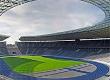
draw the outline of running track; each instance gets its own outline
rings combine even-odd
[[[95,62],[91,61],[87,61],[82,59],[77,59],[63,58],[63,59],[75,60],[78,61],[78,60],[83,61],[94,65],[98,68],[96,70],[90,73],[88,73],[85,75],[84,75],[77,77],[62,79],[63,78],[60,79],[50,79],[52,80],[94,80],[104,76],[105,75],[109,72],[109,67],[107,65]],[[11,71],[7,64],[0,58],[0,71],[1,75],[3,75],[7,77],[11,78],[15,80],[51,80],[49,79],[39,78],[37,78],[33,77],[19,74]],[[55,58],[61,58],[63,57],[52,57]],[[67,69],[70,70],[71,72],[71,69]],[[75,71],[74,68],[73,71]]]

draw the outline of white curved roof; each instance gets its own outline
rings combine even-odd
[[[82,28],[75,30],[68,31],[64,32],[62,32],[51,34],[44,35],[38,36],[24,36],[19,39],[22,41],[38,41],[53,40],[66,40],[81,39],[88,39],[103,38],[110,38],[110,0],[81,0],[86,2],[92,4],[98,7],[104,11],[105,15],[105,19],[101,22],[93,26],[85,27],[87,28]]]
[[[87,39],[102,38],[110,38],[110,0],[81,0],[84,1],[88,3],[92,4],[98,7],[104,11],[105,15],[105,19],[101,22],[93,26],[90,26],[88,27],[75,30],[68,31],[64,32],[57,33],[44,35],[38,36],[24,36],[20,38],[20,40],[25,41],[35,41],[44,40],[42,41],[49,40],[66,40],[81,39]],[[14,7],[28,2],[34,1],[36,0],[1,0],[0,3],[0,15],[1,15],[8,10]]]

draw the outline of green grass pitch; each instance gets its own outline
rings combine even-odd
[[[77,61],[70,60],[60,59],[49,58],[40,56],[17,56],[15,57],[4,57],[3,59],[11,69],[12,70],[15,72],[20,73],[27,73],[25,74],[30,73],[35,73],[44,72],[52,70],[63,69],[64,68],[74,66],[72,67],[77,66],[78,66],[82,64],[85,64],[85,62]]]

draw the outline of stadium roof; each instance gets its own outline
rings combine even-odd
[[[10,37],[5,35],[0,35],[0,41],[2,41]]]
[[[10,9],[17,6],[28,2],[34,1],[36,0],[0,0],[0,15],[1,15]]]
[[[81,0],[84,1],[88,3],[90,3],[98,7],[104,11],[105,13],[105,18],[102,22],[97,24],[93,26],[88,27],[75,30],[68,31],[64,32],[57,33],[44,35],[38,36],[23,36],[19,39],[22,41],[38,41],[53,40],[66,40],[81,39],[88,39],[103,38],[110,38],[110,0]],[[28,2],[34,1],[36,0],[0,0],[0,15],[1,15],[8,10],[14,7]]]
[[[104,38],[110,38],[110,0],[81,0],[86,2],[92,4],[98,7],[104,11],[105,15],[105,19],[101,22],[93,26],[85,27],[87,28],[82,28],[75,30],[68,31],[56,33],[43,35],[37,36],[23,36],[19,39],[22,41],[41,41],[56,40],[67,40],[82,39],[89,39]]]
[[[36,1],[34,0],[0,0],[0,16],[7,11],[12,8],[19,5],[32,1]],[[5,35],[0,35],[0,41],[2,41],[10,37]]]

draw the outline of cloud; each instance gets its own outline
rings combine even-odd
[[[11,37],[5,41],[8,41],[8,43],[11,43],[17,40],[18,40],[19,37],[25,35],[38,35],[52,33],[64,31],[70,30],[93,25],[96,23],[102,21],[104,17],[104,13],[98,8],[90,4],[83,2],[79,0],[41,0],[37,1],[33,1],[32,3],[25,4],[14,8],[9,11],[2,16],[0,18],[0,27],[2,27],[2,30],[1,28],[0,33],[10,35]]]

